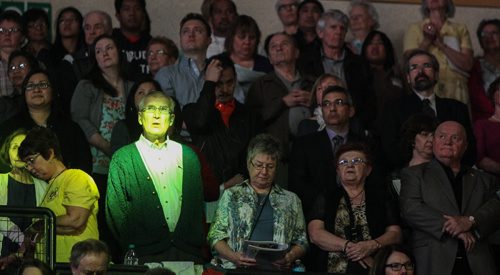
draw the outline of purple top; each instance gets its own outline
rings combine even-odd
[[[475,121],[474,128],[474,133],[476,138],[477,144],[477,162],[481,161],[484,157],[488,157],[497,162],[500,162],[500,146],[498,146],[498,140],[500,140],[500,122],[494,122],[487,119]]]

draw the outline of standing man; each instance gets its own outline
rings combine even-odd
[[[489,247],[488,236],[500,228],[500,201],[495,193],[498,189],[494,177],[472,168],[467,167],[462,164],[462,158],[468,145],[466,132],[462,125],[454,121],[445,121],[439,125],[435,132],[433,151],[435,159],[428,163],[404,169],[402,173],[402,186],[400,198],[402,215],[412,230],[411,237],[411,245],[415,256],[418,275],[437,274],[471,274],[491,275],[496,274],[494,262]]]
[[[297,42],[298,48],[301,52],[309,48],[313,48],[317,49],[318,45],[318,40],[316,30],[316,26],[319,19],[324,11],[323,5],[317,0],[304,0],[299,4],[298,9],[298,29],[294,36]]]
[[[290,157],[289,176],[290,190],[297,194],[302,202],[304,213],[309,213],[316,197],[319,193],[331,188],[335,183],[331,180],[336,178],[334,156],[337,149],[348,141],[361,141],[361,136],[350,130],[350,119],[354,116],[355,111],[350,94],[346,89],[339,86],[332,86],[324,90],[321,105],[322,113],[326,126],[324,130],[300,137],[294,141]]]
[[[146,49],[149,41],[151,39],[150,30],[150,20],[146,10],[146,0],[115,0],[114,5],[115,7],[116,17],[120,24],[120,28],[113,29],[113,35],[117,40],[120,48],[125,55],[129,64],[130,75],[136,80],[149,74],[147,63]]]
[[[123,249],[130,244],[134,244],[140,263],[168,261],[191,261],[202,264],[201,248],[205,240],[202,225],[203,201],[203,192],[200,165],[197,155],[189,147],[170,140],[167,136],[167,131],[174,121],[174,101],[162,92],[156,91],[144,97],[139,104],[139,123],[143,128],[143,133],[139,140],[122,148],[115,153],[110,164],[106,205],[106,214],[108,225]]]
[[[206,57],[208,58],[221,53],[225,50],[224,46],[226,37],[230,29],[236,20],[238,15],[237,10],[235,3],[231,0],[212,0],[209,6],[209,18],[208,18],[212,31],[211,39],[212,39],[211,43],[207,50],[207,54]]]
[[[293,35],[297,32],[298,26],[298,8],[300,1],[298,0],[277,0],[275,5],[275,9],[280,20],[283,26],[283,31],[289,35]]]
[[[0,13],[0,96],[5,96],[10,97],[15,96],[13,87],[8,77],[8,60],[11,53],[21,48],[21,44],[24,38],[24,35],[22,31],[22,17],[16,12],[11,10]]]
[[[401,159],[402,154],[397,151],[398,145],[400,141],[400,129],[402,124],[413,115],[419,113],[425,113],[436,118],[438,122],[441,122],[450,120],[459,122],[465,128],[468,142],[467,150],[463,160],[471,167],[474,163],[476,147],[469,115],[468,109],[466,105],[454,99],[442,98],[435,94],[435,89],[438,82],[439,63],[435,56],[428,52],[423,50],[418,49],[410,52],[405,59],[403,68],[406,73],[406,78],[412,91],[410,93],[388,102],[386,106],[379,114],[378,128],[380,135],[384,153],[387,158],[389,167],[396,168],[405,165]]]
[[[316,31],[320,40],[320,50],[312,48],[306,51],[302,52],[297,66],[309,74],[318,77],[325,73],[336,75],[346,83],[347,89],[352,94],[353,103],[357,111],[357,115],[365,124],[365,128],[371,128],[375,111],[375,97],[373,89],[371,88],[372,78],[371,72],[368,63],[359,56],[355,55],[345,44],[345,38],[349,21],[348,17],[341,10],[329,10],[323,13],[316,26]]]
[[[185,104],[196,102],[203,87],[204,81],[204,76],[203,71],[206,65],[206,55],[207,49],[211,42],[211,30],[209,24],[201,14],[190,13],[181,20],[180,27],[180,39],[181,49],[183,53],[179,58],[176,64],[162,68],[155,76],[155,80],[159,82],[164,92],[168,95],[175,98],[182,108]]]

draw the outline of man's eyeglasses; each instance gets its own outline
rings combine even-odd
[[[32,91],[36,89],[46,89],[50,87],[51,87],[51,85],[50,83],[46,81],[41,81],[43,82],[35,83],[30,83],[26,85],[26,91]]]
[[[407,271],[415,270],[414,269],[414,264],[411,262],[407,262],[405,263],[394,263],[384,265],[391,268],[391,270],[396,271],[400,271],[404,266]]]
[[[276,167],[276,165],[275,164],[271,164],[255,163],[252,161],[250,161],[251,165],[256,169],[254,170],[260,171],[264,169],[264,168],[270,171],[274,170]]]
[[[4,28],[0,27],[0,34],[8,34],[6,33],[10,34],[20,32],[21,29],[19,28]]]
[[[172,114],[172,112],[168,106],[158,106],[160,107],[152,106],[145,106],[141,111],[141,112],[149,114],[153,114],[157,112],[157,111],[161,114]]]
[[[278,11],[281,11],[287,9],[287,10],[290,9],[296,9],[298,8],[298,4],[297,3],[293,3],[291,4],[281,5],[278,7]]]
[[[321,107],[328,108],[333,107],[331,106],[340,107],[345,106],[349,106],[350,104],[347,100],[339,99],[332,101],[325,100],[321,103]]]
[[[168,56],[168,53],[166,51],[162,50],[158,50],[156,51],[148,51],[147,54],[148,57],[152,56],[156,56],[161,55]]]
[[[37,158],[38,157],[40,156],[40,153],[38,153],[36,154],[31,156],[26,158],[26,159],[22,160],[25,162],[25,168],[27,168],[31,166],[33,166],[33,165]]]
[[[8,69],[9,72],[23,71],[24,70],[27,68],[27,64],[26,63],[22,63],[16,66],[17,65],[11,65]]]
[[[353,165],[355,166],[367,163],[367,161],[361,158],[354,158],[356,159],[349,160],[343,159],[338,161],[338,166],[343,167],[345,167],[349,165]]]

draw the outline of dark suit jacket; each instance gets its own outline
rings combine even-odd
[[[289,189],[298,195],[302,202],[303,209],[307,219],[310,210],[318,194],[324,191],[330,190],[336,186],[336,166],[334,162],[334,157],[332,149],[332,144],[325,129],[324,130],[303,136],[296,139],[293,144],[290,157],[289,170]],[[347,141],[361,141],[365,138],[351,132],[347,136]]]
[[[443,214],[455,216],[474,216],[476,220],[476,230],[481,237],[476,243],[472,251],[466,254],[473,274],[495,274],[495,266],[488,247],[487,237],[500,227],[500,201],[494,195],[497,188],[496,179],[492,176],[471,168],[467,169],[462,179],[463,188],[462,197],[462,206],[458,205],[450,182],[442,166],[435,159],[431,162],[407,168],[402,171],[402,186],[400,199],[402,214],[406,221],[413,230],[410,243],[417,262],[417,275],[451,274],[457,251],[459,240],[442,232],[444,221]]]
[[[388,165],[392,168],[398,168],[405,165],[404,160],[400,158],[403,155],[398,148],[400,143],[400,129],[403,123],[411,116],[422,112],[422,101],[413,91],[411,94],[405,95],[397,99],[390,101],[381,112],[377,125],[383,148],[384,154],[388,161]],[[456,121],[463,125],[467,133],[468,145],[464,159],[465,163],[470,166],[474,165],[476,146],[467,106],[459,101],[452,99],[436,97],[437,121],[442,122],[451,120]]]
[[[359,56],[354,54],[351,50],[344,46],[345,56],[343,66],[347,88],[351,94],[356,108],[356,116],[360,118],[366,128],[370,129],[376,112],[376,105],[375,94],[372,85],[372,74],[368,63],[364,59]],[[297,67],[306,74],[316,78],[324,74],[324,70],[321,53],[321,47],[312,47],[301,53],[297,63]]]

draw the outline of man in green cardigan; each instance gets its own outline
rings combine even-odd
[[[124,250],[130,245],[134,244],[140,263],[170,261],[193,261],[197,263],[203,263],[201,248],[204,242],[204,236],[202,224],[203,195],[200,165],[197,155],[189,147],[170,140],[167,135],[167,131],[174,121],[174,101],[160,91],[147,94],[139,103],[139,122],[143,128],[143,133],[139,140],[122,148],[114,154],[110,166],[107,191],[106,216],[109,227]]]

